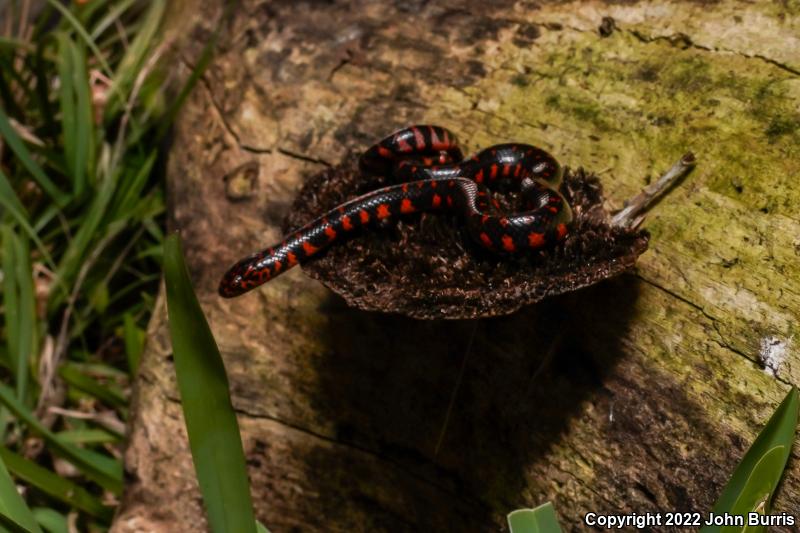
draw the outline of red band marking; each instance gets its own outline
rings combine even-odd
[[[342,219],[342,224],[343,228],[345,231],[349,231],[353,229],[353,224],[352,226],[351,220],[349,216],[344,216]]]
[[[424,136],[420,130],[416,127],[412,127],[412,131],[414,135],[416,147],[419,150],[424,150],[426,145]]]
[[[298,262],[295,254],[291,252],[287,252],[287,260],[290,267],[296,265]]]
[[[486,232],[481,232],[479,236],[482,242],[486,247],[490,248],[494,247],[491,239]]]
[[[388,149],[383,146],[378,146],[378,153],[381,157],[386,158],[391,158],[392,154],[391,150]]]
[[[565,224],[562,223],[557,225],[557,234],[559,239],[563,239],[566,236],[567,232],[567,228]]]
[[[362,224],[366,224],[369,220],[370,217],[368,212],[367,211],[362,209],[359,213],[360,219],[362,223]]]
[[[377,218],[379,219],[383,219],[388,217],[391,215],[388,204],[380,204],[377,208]]]
[[[318,248],[314,246],[310,243],[308,241],[304,241],[302,245],[304,251],[307,257],[309,257],[315,254],[318,250]]]
[[[509,235],[503,235],[502,238],[503,248],[507,251],[511,252],[515,251],[515,246],[513,240],[513,238]]]
[[[327,226],[324,231],[325,231],[326,236],[331,240],[335,239],[335,238],[337,234],[335,230],[330,226]]]
[[[434,194],[432,198],[432,207],[437,208],[441,205],[441,196],[437,194]]]
[[[416,210],[411,200],[407,199],[403,199],[401,203],[400,211],[405,214],[408,213],[412,213]]]
[[[496,179],[498,168],[497,164],[493,164],[490,168],[490,179],[492,180]]]
[[[544,234],[535,232],[530,232],[528,236],[528,243],[531,248],[539,248],[545,244]]]

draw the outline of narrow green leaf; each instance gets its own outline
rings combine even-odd
[[[17,398],[23,401],[26,395],[30,363],[37,349],[36,303],[28,248],[26,243],[15,234],[6,224],[0,228],[3,240],[3,270],[8,279],[4,279],[4,295],[8,320],[7,336],[8,340],[8,354],[14,369]]]
[[[67,518],[63,515],[52,509],[46,508],[34,508],[33,513],[34,517],[40,526],[48,533],[69,533],[69,528]]]
[[[0,48],[9,48],[13,49],[16,48],[20,48],[27,51],[31,51],[35,48],[30,42],[25,41],[4,36],[0,37]]]
[[[256,521],[256,527],[257,533],[270,533],[268,529],[259,521]]]
[[[745,517],[745,524],[749,513],[754,512],[763,515],[767,514],[772,493],[775,487],[773,485],[775,471],[782,472],[783,466],[785,446],[776,446],[764,455],[755,467],[740,494],[739,499],[733,504],[730,514]],[[748,526],[743,527],[727,526],[721,528],[722,533],[738,533],[743,532],[760,533],[766,530],[764,526]]]
[[[34,243],[45,261],[51,269],[55,269],[55,264],[49,252],[40,239],[36,231],[30,224],[28,218],[28,214],[19,201],[6,176],[0,170],[0,206],[4,207],[12,217],[22,228],[29,237]]]
[[[70,364],[65,364],[60,367],[59,372],[60,376],[70,385],[98,399],[107,405],[119,408],[123,408],[127,406],[127,401],[124,395],[120,391],[110,387],[106,387],[82,372],[77,368]]]
[[[237,421],[230,398],[226,371],[220,354],[192,287],[184,260],[179,237],[173,234],[166,240],[164,265],[170,333],[172,341],[175,367],[192,454],[211,529],[216,533],[232,532],[241,533],[256,531],[255,522],[243,449]]]
[[[118,3],[108,10],[105,16],[100,19],[94,26],[90,34],[91,38],[95,41],[117,20],[119,20],[120,16],[133,4],[138,0],[125,0]]]
[[[66,284],[71,285],[86,257],[87,251],[92,243],[100,242],[110,231],[108,227],[103,227],[102,222],[108,206],[113,196],[116,186],[116,176],[107,176],[100,185],[99,191],[94,196],[83,219],[80,227],[65,251],[57,271],[57,279]],[[50,303],[52,307],[62,303],[57,299]]]
[[[736,469],[711,512],[718,516],[724,513],[733,513],[735,509],[746,507],[754,502],[764,501],[767,508],[781,478],[793,444],[800,405],[797,389],[793,387],[764,427]],[[701,533],[721,533],[721,526],[706,526],[701,529]],[[764,491],[768,493],[765,498]]]
[[[41,187],[54,201],[58,206],[62,207],[67,204],[70,197],[60,190],[47,176],[39,164],[35,162],[33,158],[25,145],[11,125],[4,111],[0,107],[0,134],[5,140],[8,146]]]
[[[80,486],[25,458],[11,451],[4,447],[0,446],[0,457],[7,467],[15,476],[54,498],[99,519],[110,520],[113,513],[113,508],[102,505],[98,498],[92,495]]]
[[[142,22],[133,40],[118,64],[114,79],[115,84],[111,91],[115,94],[120,95],[129,93],[135,79],[152,50],[152,42],[162,21],[166,4],[165,0],[153,0],[148,3],[148,9],[142,18]],[[115,100],[108,103],[107,113],[112,115],[118,111],[119,107],[127,103],[120,100]]]
[[[122,490],[122,467],[120,462],[109,457],[98,454],[59,440],[54,434],[41,424],[31,412],[15,398],[13,391],[4,384],[0,383],[0,402],[6,405],[13,414],[28,425],[30,429],[43,437],[52,451],[70,462],[75,466],[86,476],[113,493],[119,495]]]
[[[549,502],[533,509],[522,509],[516,510],[508,514],[507,519],[511,533],[561,533],[561,529],[552,504]]]
[[[136,374],[144,343],[145,332],[137,326],[135,321],[131,313],[125,313],[123,320],[123,335],[127,360],[129,368],[132,374]]]
[[[121,441],[121,436],[106,430],[97,428],[85,429],[65,430],[56,434],[57,438],[63,442],[78,444],[94,444],[115,443]]]
[[[41,530],[35,520],[30,510],[20,495],[3,461],[0,459],[0,513],[6,520],[9,525],[13,524],[26,531],[37,533],[41,533]]]
[[[57,0],[47,0],[49,5],[58,10],[76,31],[90,49],[107,77],[112,78],[113,74],[104,54],[99,50],[95,42],[77,18],[64,6]]]

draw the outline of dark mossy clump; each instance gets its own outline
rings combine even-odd
[[[566,240],[552,249],[510,256],[493,255],[473,243],[463,230],[457,215],[422,213],[381,227],[364,231],[345,242],[335,245],[318,258],[303,265],[303,270],[344,298],[348,304],[364,310],[393,312],[424,319],[461,319],[504,315],[549,296],[575,290],[614,276],[632,267],[638,256],[647,249],[648,235],[646,231],[625,231],[608,226],[608,214],[603,208],[602,189],[597,177],[581,170],[566,172],[562,192],[573,207],[575,221]],[[349,157],[342,164],[311,177],[300,192],[284,224],[285,231],[297,228],[351,198],[385,184],[380,178],[367,178],[358,173],[355,158]]]

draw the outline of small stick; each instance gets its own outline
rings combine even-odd
[[[611,220],[611,225],[624,229],[634,229],[640,225],[644,218],[647,210],[653,202],[682,177],[686,175],[694,166],[696,162],[693,152],[688,152],[657,180],[646,187],[633,198],[625,203],[625,207],[613,216]]]

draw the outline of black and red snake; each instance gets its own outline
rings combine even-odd
[[[225,273],[219,285],[219,294],[224,297],[234,297],[261,285],[299,263],[311,258],[358,228],[390,218],[423,211],[453,212],[461,216],[471,237],[479,244],[493,252],[508,253],[541,248],[565,239],[572,216],[570,206],[557,190],[563,173],[560,165],[548,152],[527,144],[499,144],[486,149],[464,160],[452,132],[439,126],[415,125],[395,132],[367,150],[360,158],[361,172],[390,176],[402,182],[373,191],[348,201],[295,231],[273,246],[240,260]],[[525,203],[524,212],[504,213],[486,188],[509,181],[517,186]]]

